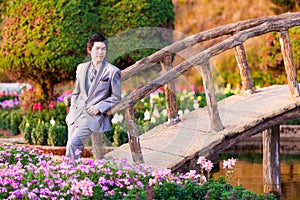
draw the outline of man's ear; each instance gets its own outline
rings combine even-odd
[[[87,47],[87,51],[90,55],[91,54],[91,50],[88,48]]]

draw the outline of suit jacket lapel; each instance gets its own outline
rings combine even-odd
[[[102,66],[97,74],[96,78],[91,85],[89,91],[88,90],[88,95],[92,94],[92,93],[96,88],[104,73],[103,73],[106,67],[107,63],[108,62],[104,61],[103,62]]]
[[[84,82],[80,83],[84,86],[84,90],[87,97],[88,94],[87,86],[86,83],[87,85],[87,81],[86,78],[87,80],[87,75],[89,67],[91,63],[92,62],[87,62],[84,68],[82,74],[83,74],[83,78],[82,81]]]

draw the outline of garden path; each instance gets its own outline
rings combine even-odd
[[[294,118],[295,114],[299,113],[300,105],[300,98],[290,99],[290,91],[288,85],[275,85],[259,89],[253,95],[246,95],[240,94],[229,97],[218,102],[219,111],[223,123],[225,127],[222,131],[216,132],[211,129],[210,121],[207,108],[200,108],[193,111],[182,116],[180,123],[172,126],[168,126],[164,124],[158,126],[145,133],[140,136],[140,141],[145,163],[150,166],[156,169],[169,168],[173,170],[181,169],[188,165],[195,166],[197,158],[203,156],[212,159],[216,156],[223,150],[228,148],[237,143],[274,125],[278,125],[290,118]],[[105,157],[126,158],[129,162],[133,162],[129,145],[127,143],[112,151],[105,155]]]

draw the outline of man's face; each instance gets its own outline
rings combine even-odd
[[[93,46],[91,50],[89,52],[91,55],[92,61],[93,61],[99,64],[101,62],[102,62],[106,55],[106,47],[105,43],[101,42],[94,42]]]

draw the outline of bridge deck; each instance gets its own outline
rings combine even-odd
[[[180,123],[170,127],[164,125],[160,125],[154,128],[140,136],[140,140],[145,163],[154,168],[159,169],[167,167],[174,170],[179,167],[188,160],[191,160],[200,155],[210,157],[213,153],[217,153],[222,149],[228,148],[234,144],[256,133],[259,128],[268,121],[276,120],[276,116],[279,116],[288,111],[296,109],[300,107],[300,97],[293,101],[290,97],[290,92],[287,85],[275,85],[259,89],[255,94],[245,96],[241,94],[232,96],[218,102],[219,111],[225,129],[219,132],[215,132],[211,130],[209,116],[206,108],[197,109],[183,116]],[[130,162],[132,162],[131,152],[128,144],[124,144],[115,150],[107,154],[106,157],[125,158]]]

